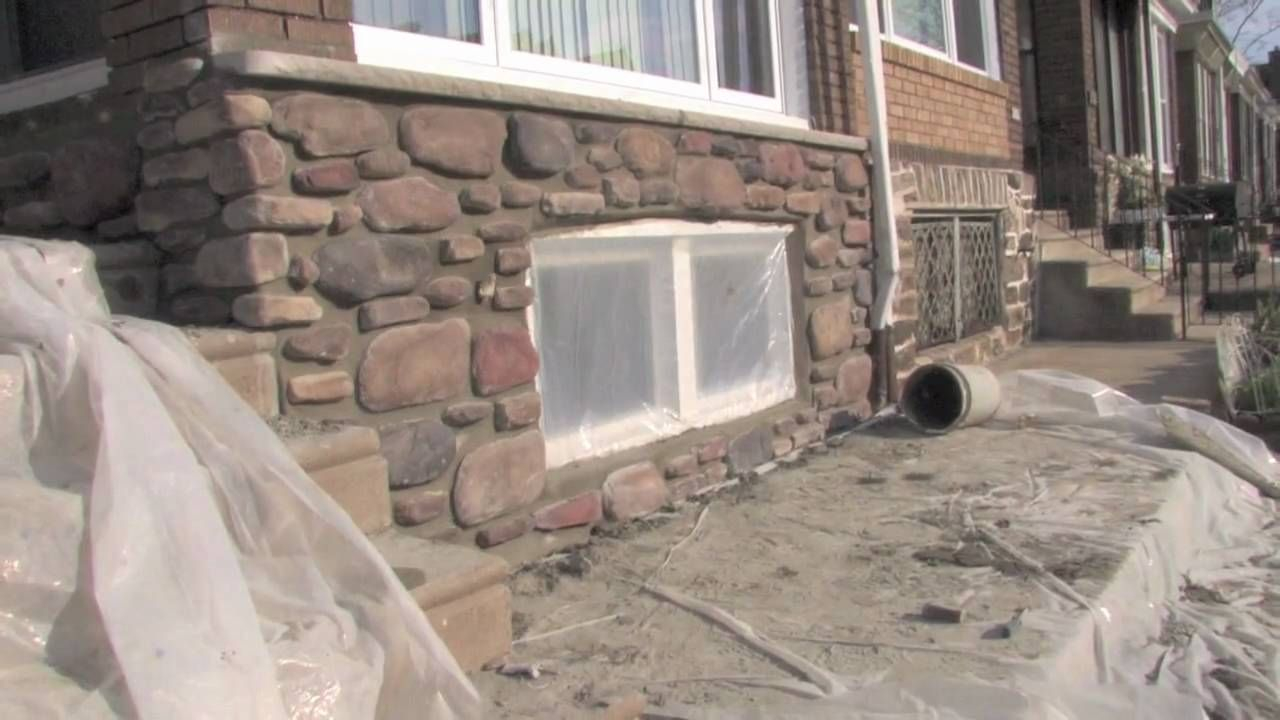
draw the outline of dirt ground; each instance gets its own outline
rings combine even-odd
[[[972,522],[992,529],[1086,595],[1095,596],[1122,561],[1134,535],[1159,507],[1162,486],[1172,471],[1145,460],[1105,450],[1104,443],[1062,438],[1049,431],[975,428],[940,437],[923,437],[900,420],[889,420],[864,433],[842,438],[742,484],[620,529],[597,531],[589,545],[522,570],[513,579],[517,642],[511,663],[535,663],[544,671],[535,679],[485,672],[473,677],[494,718],[573,717],[611,699],[641,691],[651,706],[743,707],[789,697],[775,689],[754,687],[758,678],[789,679],[787,671],[702,618],[641,590],[648,581],[716,605],[795,653],[838,675],[865,678],[933,674],[1002,680],[1014,664],[1051,655],[1060,647],[1065,627],[1062,605],[1023,570],[979,542],[962,543]],[[949,603],[968,590],[975,593],[960,624],[933,622],[920,614],[925,603]],[[1023,626],[1009,639],[998,638],[999,628],[1024,607]],[[546,636],[564,628],[602,618],[606,620]]]

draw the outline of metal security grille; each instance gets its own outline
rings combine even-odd
[[[921,219],[912,224],[919,306],[916,334],[918,347],[922,349],[963,338],[1001,324],[1003,316],[1003,294],[1000,279],[1001,255],[995,219],[989,217],[977,218],[952,216]]]

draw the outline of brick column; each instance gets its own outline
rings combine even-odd
[[[265,49],[341,59],[354,59],[354,45],[349,23],[352,16],[352,0],[105,0],[100,26],[107,41],[106,57],[111,69],[111,88],[121,94],[140,89],[145,66],[149,61],[248,49]]]
[[[855,85],[855,67],[851,36],[849,32],[852,10],[847,0],[804,0],[805,33],[809,39],[806,48],[810,88],[810,106],[814,129],[845,134],[855,134],[855,94],[862,85]]]

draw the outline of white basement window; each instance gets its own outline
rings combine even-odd
[[[879,0],[880,19],[885,39],[921,52],[947,60],[995,79],[1000,80],[999,53],[999,31],[994,0]]]
[[[476,0],[354,0],[356,55],[364,63],[459,75],[466,77],[646,102],[666,97],[672,107],[686,107],[689,99],[780,114],[784,109],[779,26],[778,0]]]
[[[550,466],[607,454],[763,410],[796,396],[789,283],[785,245],[789,226],[725,222],[709,224],[675,221],[647,221],[567,233],[534,240],[532,281],[536,299],[530,318],[542,362],[538,382],[543,399],[543,427]]]

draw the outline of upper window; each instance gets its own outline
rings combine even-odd
[[[783,110],[778,45],[777,0],[612,0],[608,2],[583,2],[579,0],[355,0],[354,15],[357,25],[357,54],[362,61],[406,67],[431,68],[441,59],[501,67],[509,80],[516,75],[570,78],[621,88],[697,98],[779,112]],[[406,38],[376,33],[380,29],[427,37],[433,44],[411,43]]]
[[[64,0],[60,2],[45,0],[0,0],[0,81],[31,73],[48,70],[98,57],[102,54],[104,43],[97,21],[101,8],[98,0]]]
[[[881,23],[886,39],[908,45],[988,75],[996,79],[1000,77],[998,56],[999,44],[994,0],[879,0]]]
[[[538,381],[544,404],[543,423],[549,463],[554,466],[623,449],[755,412],[795,397],[790,288],[785,253],[786,226],[723,222],[712,225],[669,221],[652,221],[588,230],[534,240],[531,281],[536,291],[531,323],[542,362]]]
[[[1153,68],[1156,78],[1161,138],[1161,161],[1164,168],[1172,169],[1174,162],[1174,148],[1176,144],[1174,126],[1173,93],[1174,57],[1172,47],[1172,35],[1164,30],[1158,30],[1153,34],[1154,42],[1154,59]]]

